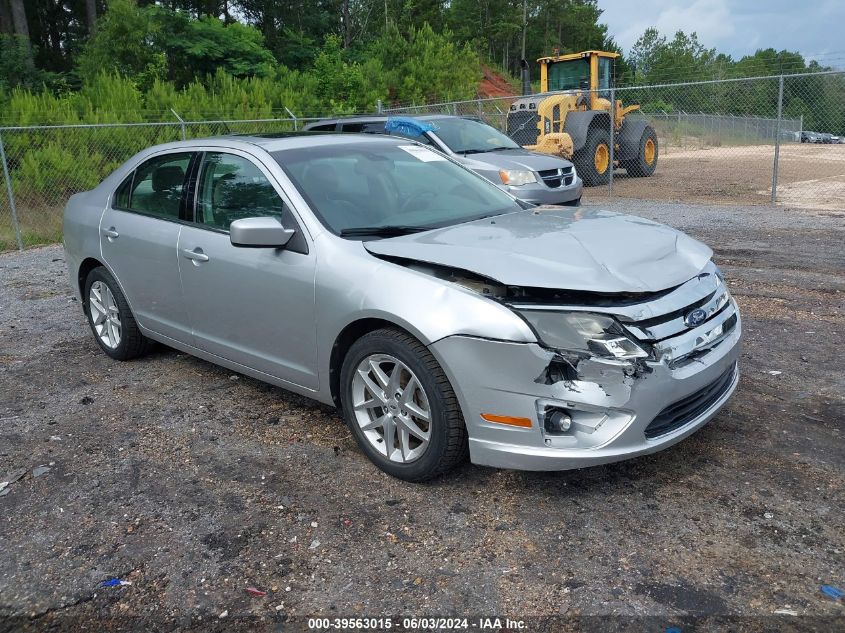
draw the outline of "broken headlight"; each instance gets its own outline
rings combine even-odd
[[[581,312],[564,312],[541,310],[519,310],[519,314],[527,320],[542,343],[548,347],[560,350],[586,353],[607,358],[630,359],[647,357],[649,353],[626,335],[622,328],[613,318],[597,314]]]

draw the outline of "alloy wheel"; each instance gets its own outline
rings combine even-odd
[[[121,324],[119,310],[112,292],[104,282],[98,280],[91,285],[89,296],[89,308],[90,318],[95,331],[103,345],[111,349],[117,348],[121,340]]]
[[[428,398],[418,378],[405,363],[394,357],[386,354],[371,354],[364,358],[357,367],[352,382],[352,403],[356,421],[367,440],[378,452],[392,462],[407,463],[415,461],[423,455],[429,446],[431,438],[431,411]]]

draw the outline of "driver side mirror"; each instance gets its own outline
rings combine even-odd
[[[286,229],[277,219],[270,217],[253,217],[235,220],[229,226],[231,244],[236,247],[271,248],[284,248],[296,232],[292,229]]]

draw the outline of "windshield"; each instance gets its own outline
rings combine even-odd
[[[373,229],[371,235],[388,234],[376,229],[387,227],[401,228],[393,234],[454,224],[522,209],[515,200],[492,184],[426,147],[410,143],[391,143],[333,144],[273,152],[273,156],[288,175],[324,225],[336,234],[367,234],[362,229]]]
[[[590,73],[590,63],[588,58],[550,63],[548,66],[548,90],[553,91],[572,90],[580,88],[583,80],[589,81]]]
[[[430,122],[435,126],[434,132],[453,153],[478,153],[503,149],[518,149],[520,146],[507,136],[491,126],[481,122],[467,119],[455,118],[431,120]]]

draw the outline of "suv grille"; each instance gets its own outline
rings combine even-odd
[[[571,185],[574,179],[573,169],[570,165],[569,167],[547,170],[542,170],[538,172],[545,185],[550,188],[557,188],[561,186],[567,186]]]
[[[690,422],[713,406],[728,390],[733,383],[736,373],[736,364],[734,364],[716,380],[698,391],[664,408],[652,421],[644,431],[646,438],[653,439],[671,432]]]

